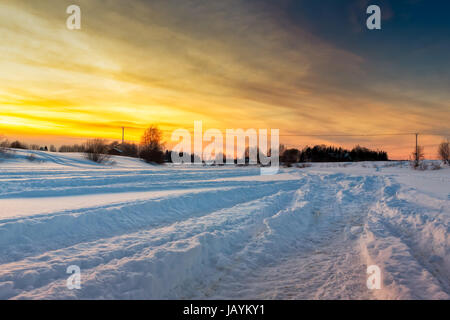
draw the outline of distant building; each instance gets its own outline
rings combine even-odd
[[[110,155],[115,155],[119,156],[123,155],[123,151],[120,149],[120,145],[115,147],[114,147],[109,150],[108,153]]]

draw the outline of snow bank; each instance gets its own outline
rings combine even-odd
[[[86,161],[80,154],[33,152],[39,161],[28,162],[26,158],[28,151],[17,151],[15,156],[0,163],[0,299],[58,299],[63,298],[106,299],[227,298],[262,299],[367,299],[377,298],[400,299],[448,299],[450,291],[449,221],[450,217],[450,169],[417,172],[400,163],[316,164],[308,168],[284,168],[276,176],[260,176],[257,167],[227,167],[151,166],[136,159],[114,157],[114,165],[100,165]],[[382,289],[373,291],[366,287],[366,268],[374,263],[382,269]],[[67,269],[71,264],[81,267],[81,290],[70,290],[66,287]]]

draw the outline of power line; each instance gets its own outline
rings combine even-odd
[[[364,136],[405,136],[414,135],[417,133],[388,133],[366,134],[281,134],[278,136],[282,136],[303,137],[346,137],[357,136],[355,137]],[[425,136],[446,136],[450,135],[446,133],[442,134],[438,134],[420,133],[420,135]]]
[[[379,134],[283,134],[279,135],[279,136],[306,137],[340,137],[359,136],[403,136],[412,135],[416,133],[381,133]]]
[[[281,134],[278,136],[284,136],[284,137],[288,136],[297,137],[319,137],[338,136],[384,136],[401,135],[405,136],[408,135],[412,135],[416,133],[381,133],[379,134]],[[166,130],[162,130],[160,131],[172,133],[174,131]],[[189,134],[194,132],[188,130]],[[241,130],[245,131],[248,129],[243,129]],[[234,132],[234,134],[239,134],[235,132]],[[202,131],[206,131],[207,129],[206,130],[202,130]]]
[[[299,134],[279,134],[280,137],[358,137],[365,136],[369,137],[374,136],[405,136],[414,135],[417,133],[413,132],[405,133],[407,132],[403,133],[385,133],[363,134]],[[420,133],[420,135],[431,136],[449,136],[450,134],[450,133],[437,134],[427,133]],[[166,132],[171,133],[174,131],[168,130],[161,130],[162,132]],[[191,130],[187,130],[188,132],[192,134],[194,132]],[[209,129],[205,129],[201,131],[205,131]],[[249,129],[241,129],[245,131]],[[236,132],[233,134],[237,134]]]

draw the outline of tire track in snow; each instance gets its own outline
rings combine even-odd
[[[85,194],[122,192],[126,190],[130,192],[147,191],[166,189],[173,189],[207,187],[213,187],[216,183],[212,180],[228,177],[241,177],[259,174],[258,168],[247,170],[238,170],[234,172],[227,170],[214,169],[207,175],[208,179],[204,179],[204,170],[198,169],[187,172],[179,169],[165,170],[150,170],[128,171],[115,169],[111,172],[100,168],[95,171],[80,171],[76,170],[57,172],[49,171],[28,172],[18,175],[0,174],[1,188],[0,200],[10,198],[37,197],[81,195]],[[227,185],[237,185],[232,182],[227,182]]]
[[[343,177],[342,175],[326,175],[318,177],[310,176],[306,186],[297,190],[291,203],[276,214],[266,219],[266,230],[256,236],[236,257],[236,265],[218,278],[215,283],[192,298],[233,299],[348,299],[352,298],[361,299],[371,297],[365,285],[366,277],[366,267],[360,256],[358,241],[367,212],[366,205],[368,198],[372,198],[373,189],[377,187],[377,179],[372,177],[362,178]],[[347,185],[344,189],[337,187],[343,183]]]
[[[188,217],[205,215],[212,211],[232,206],[249,200],[256,199],[283,190],[288,190],[293,185],[301,182],[275,182],[252,185],[248,183],[241,183],[241,187],[196,192],[153,199],[119,203],[93,208],[85,208],[46,215],[26,217],[4,222],[0,221],[0,249],[2,253],[0,259],[1,263],[11,262],[28,256],[73,245],[80,242],[92,241],[101,238],[114,236],[143,229],[169,224]]]
[[[328,243],[334,239],[336,230],[342,230],[343,224],[333,217],[342,218],[342,213],[336,205],[336,198],[348,203],[351,194],[342,194],[329,187],[343,177],[337,176],[308,178],[308,184],[290,183],[291,191],[261,198],[199,217],[191,217],[184,221],[176,221],[171,225],[93,242],[80,244],[17,262],[6,268],[12,269],[1,281],[18,286],[9,289],[10,297],[22,291],[16,298],[76,297],[81,298],[183,298],[198,297],[198,291],[208,297],[216,291],[217,297],[234,297],[239,284],[248,285],[243,279],[249,275],[249,270],[260,270],[265,278],[277,269],[279,274],[289,270],[291,279],[275,278],[279,285],[285,285],[286,289],[263,287],[253,296],[287,298],[299,297],[292,294],[292,285],[309,297],[323,287],[336,288],[336,279],[317,277],[318,273],[332,275],[337,262],[330,260],[341,257],[344,252],[320,246],[323,242]],[[65,267],[70,263],[82,265],[85,292],[69,292],[65,287]],[[348,269],[349,259],[344,259],[338,267]],[[284,260],[283,264],[274,267],[270,265],[276,259]],[[229,283],[234,288],[218,288],[218,283]],[[348,187],[357,190],[358,178]],[[327,213],[330,217],[324,223],[319,222]],[[299,272],[298,265],[303,265],[307,272]],[[266,283],[261,277],[253,278],[256,282]],[[325,239],[317,238],[314,234],[325,235]],[[318,216],[312,215],[318,210],[323,213]],[[269,264],[269,269],[257,267]],[[313,257],[314,265],[308,263]],[[260,295],[269,292],[272,296]],[[350,278],[344,284],[355,280]],[[182,266],[181,271],[175,266]],[[313,274],[314,282],[310,279]]]
[[[10,271],[6,276],[1,277],[0,281],[13,283],[22,287],[9,290],[11,295],[22,289],[22,293],[16,298],[47,297],[69,297],[74,294],[79,298],[160,298],[181,294],[176,288],[183,285],[184,280],[201,279],[210,271],[227,263],[227,252],[231,253],[245,244],[247,237],[252,234],[252,230],[261,224],[263,218],[272,215],[292,197],[293,191],[288,192],[280,192],[214,212],[198,217],[191,217],[168,226],[143,231],[133,234],[81,244],[56,252],[50,252],[40,257],[32,258],[6,266]],[[81,265],[83,272],[83,290],[70,293],[65,286],[65,266],[71,263]],[[40,268],[44,276],[40,278],[53,280],[49,283],[39,281],[39,274],[29,275]],[[126,286],[133,289],[137,283],[141,284],[141,290],[128,292]],[[31,263],[32,269],[26,269]],[[91,259],[93,254],[97,259]],[[32,286],[30,290],[25,289]]]
[[[365,227],[366,231],[363,247],[368,260],[381,267],[384,275],[384,289],[377,293],[380,298],[421,299],[448,299],[450,295],[450,253],[448,249],[450,245],[450,239],[448,235],[449,222],[448,215],[442,214],[442,208],[434,209],[428,205],[422,206],[418,203],[412,203],[400,198],[407,198],[401,194],[412,191],[404,190],[391,178],[387,176],[384,180],[384,188],[381,189],[382,195],[381,199],[372,207],[369,219]]]

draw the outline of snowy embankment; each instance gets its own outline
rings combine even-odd
[[[415,171],[392,163],[316,164],[309,168],[284,168],[276,176],[260,176],[258,168],[246,167],[198,167],[150,166],[135,159],[115,157],[113,165],[98,165],[83,159],[80,154],[61,154],[35,151],[36,160],[26,161],[29,151],[17,151],[15,155],[0,162],[0,299],[36,298],[137,299],[175,298],[332,299],[418,298],[427,299],[448,299],[450,292],[450,241],[448,236],[450,225],[450,168],[433,171]],[[371,264],[379,265],[382,272],[382,289],[368,291],[366,269]],[[70,290],[66,287],[67,269],[72,264],[81,268],[81,290]]]

